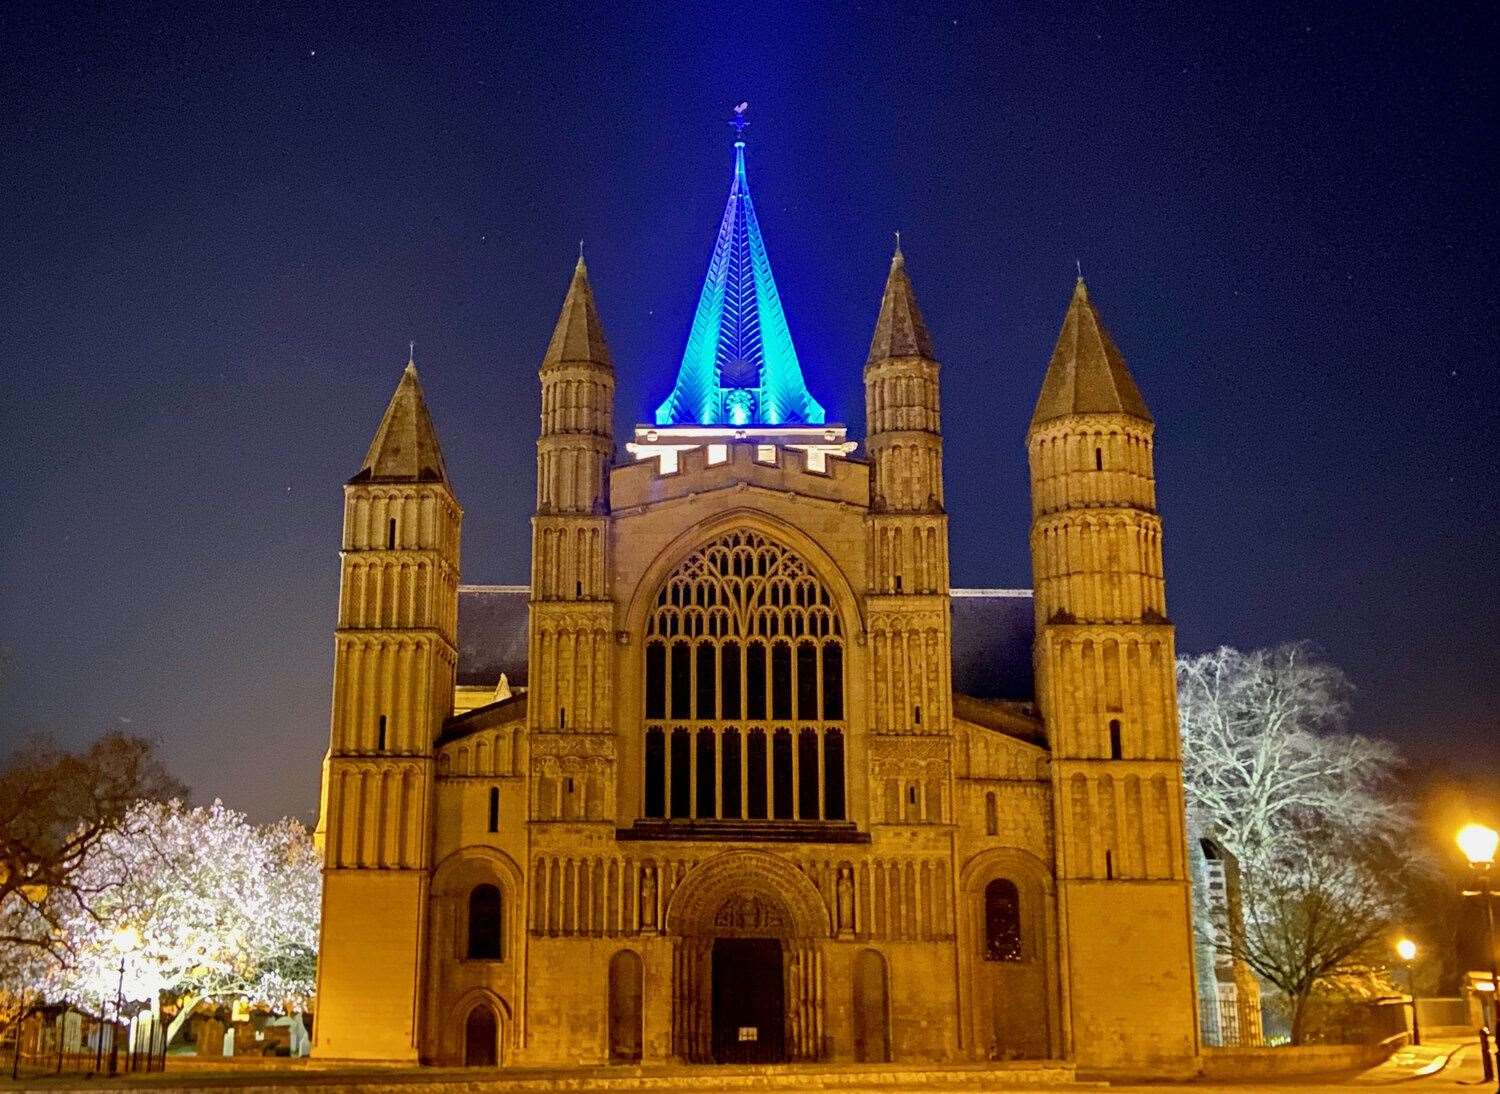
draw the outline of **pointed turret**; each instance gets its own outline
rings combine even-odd
[[[532,732],[604,733],[610,724],[610,706],[600,698],[610,694],[611,661],[607,655],[612,616],[606,553],[609,529],[609,479],[614,453],[612,419],[615,373],[585,262],[580,254],[540,367],[541,426],[537,444],[536,510],[532,520],[532,572],[527,655],[536,681],[546,681],[529,694],[527,720]],[[562,765],[570,810],[583,796],[573,797],[573,786],[585,783],[586,772],[569,760]],[[554,664],[592,684],[582,692],[558,685]],[[550,805],[530,815],[536,820],[557,821],[561,817]],[[531,801],[539,806],[544,793],[536,788]]]
[[[1075,414],[1123,414],[1149,423],[1152,417],[1121,354],[1103,325],[1089,298],[1082,276],[1077,281],[1031,422],[1033,429],[1045,422]]]
[[[612,370],[612,360],[604,335],[584,260],[580,254],[560,313],[541,365],[542,370],[565,364],[593,364]]]
[[[741,108],[736,117],[735,165],[731,189],[674,388],[655,413],[657,425],[784,425],[823,424],[826,412],[807,389],[781,303],[749,191],[745,166],[744,116]]]
[[[427,482],[448,483],[448,478],[436,431],[427,408],[414,361],[409,359],[360,469],[350,482]]]
[[[898,245],[892,259],[879,313],[866,364],[867,369],[880,361],[896,358],[911,357],[935,359],[932,343],[905,268],[904,256]]]
[[[607,508],[608,468],[613,456],[612,411],[615,375],[584,259],[579,255],[559,316],[539,369],[542,398],[541,430],[538,445],[538,513],[601,513]]]
[[[866,447],[874,467],[872,504],[878,510],[913,512],[940,512],[943,500],[941,435],[938,362],[898,243],[890,267],[864,372],[867,435]]]

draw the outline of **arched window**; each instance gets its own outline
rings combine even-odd
[[[1112,719],[1109,723],[1110,749],[1111,759],[1123,759],[1123,743],[1121,722],[1117,719]]]
[[[986,792],[985,801],[985,825],[986,835],[993,836],[998,835],[998,813],[997,798],[994,791]]]
[[[1022,957],[1022,941],[1019,893],[1015,884],[1008,879],[998,878],[989,882],[984,891],[986,960],[995,961],[1020,961]]]
[[[493,884],[480,884],[472,890],[469,897],[468,940],[467,957],[478,959],[500,959],[502,955],[502,929],[503,923],[502,900],[500,890]]]
[[[488,832],[493,833],[499,832],[499,818],[500,792],[498,787],[492,787],[489,792],[488,809]]]
[[[689,556],[664,581],[646,621],[644,668],[643,816],[685,819],[843,821],[846,813],[844,746],[846,697],[842,625],[829,590],[801,557],[757,532],[741,530],[726,534]]]

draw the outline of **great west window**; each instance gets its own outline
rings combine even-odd
[[[845,649],[841,623],[828,591],[799,556],[757,533],[742,530],[727,535],[689,556],[663,584],[646,625],[645,668],[644,815],[649,818],[776,820],[843,820],[845,816]]]

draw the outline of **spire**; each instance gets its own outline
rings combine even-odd
[[[1079,275],[1042,387],[1031,422],[1033,428],[1047,421],[1075,414],[1123,414],[1149,422],[1152,418],[1121,354],[1101,322],[1090,300],[1084,280]]]
[[[427,408],[415,365],[413,347],[402,375],[378,428],[360,470],[349,482],[356,483],[376,481],[391,482],[427,482],[448,483],[448,478],[436,432]]]
[[[563,364],[590,363],[612,370],[612,359],[605,339],[580,245],[580,253],[555,327],[542,362],[543,370]]]
[[[933,345],[919,308],[900,247],[899,232],[867,361],[866,367],[887,359],[907,357],[918,357],[935,360]]]
[[[735,165],[729,196],[673,391],[656,411],[657,425],[721,424],[740,425],[822,424],[826,412],[808,392],[782,307],[748,188],[745,165],[745,103],[735,110]]]

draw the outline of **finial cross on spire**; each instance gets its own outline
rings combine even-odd
[[[748,108],[748,101],[744,101],[733,108],[733,117],[730,123],[735,130],[737,143],[743,143],[745,130],[749,125],[746,115]]]

